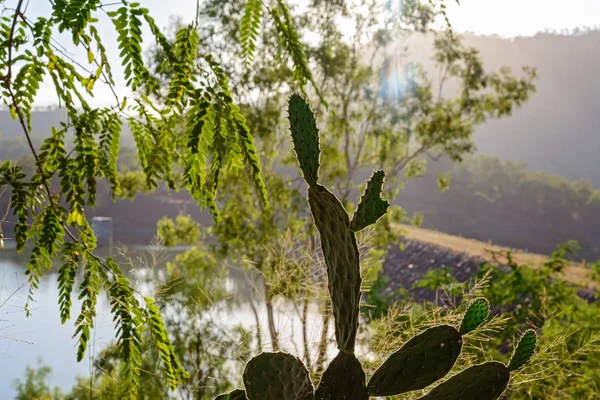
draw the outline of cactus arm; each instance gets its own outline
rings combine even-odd
[[[490,306],[488,301],[484,298],[480,298],[473,301],[469,306],[462,320],[461,325],[459,331],[463,335],[472,331],[482,324],[489,317],[490,311]]]
[[[368,393],[373,396],[390,396],[424,388],[445,376],[453,367],[462,349],[462,338],[460,334],[454,327],[447,325],[441,325],[429,329],[411,339],[387,359],[373,375],[368,384]]]
[[[359,255],[355,234],[349,228],[349,216],[338,198],[324,187],[318,184],[308,188],[308,197],[310,208],[314,218],[315,224],[319,232],[328,276],[328,285],[335,321],[335,333],[338,349],[350,353],[354,351],[356,335],[358,328],[359,305],[361,294],[360,290],[362,279],[360,274]]]
[[[369,395],[366,389],[366,376],[361,364],[354,354],[348,354],[343,352],[339,352],[329,365],[323,374],[319,385],[316,390],[315,395],[315,400],[336,400],[340,399],[355,400],[369,400]]]
[[[244,390],[240,389],[237,389],[230,392],[219,395],[218,396],[213,399],[215,400],[247,400],[246,395]]]
[[[350,225],[350,229],[355,232],[359,231],[374,223],[386,213],[390,205],[388,201],[382,199],[381,194],[384,181],[385,173],[382,169],[377,171],[375,171],[367,183],[363,194],[351,221]]]
[[[309,186],[313,186],[317,184],[318,178],[320,152],[319,143],[319,133],[314,115],[309,105],[304,98],[294,93],[289,100],[289,117],[292,138],[296,155],[305,180]]]
[[[308,371],[302,362],[298,358],[283,352],[276,352],[274,353],[262,353],[250,360],[247,364],[243,373],[243,379],[248,400],[314,400],[314,390]]]
[[[500,397],[507,387],[510,379],[510,371],[503,363],[492,361],[470,367],[437,386],[418,400],[495,400]]]
[[[537,344],[537,336],[534,330],[527,330],[523,335],[519,341],[518,345],[516,347],[509,363],[508,368],[511,372],[517,370],[527,363],[533,355],[535,351]]]
[[[354,351],[356,334],[358,329],[358,321],[361,281],[358,248],[354,232],[349,229],[350,223],[348,214],[338,198],[318,183],[318,175],[320,151],[319,146],[319,134],[314,116],[307,102],[300,95],[292,95],[289,100],[289,117],[292,137],[297,158],[305,180],[309,186],[308,193],[309,206],[321,239],[321,244],[327,268],[329,293],[331,297],[335,324],[336,341],[340,350],[350,353]]]

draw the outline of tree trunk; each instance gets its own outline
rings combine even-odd
[[[254,301],[252,294],[254,290],[255,289],[251,288],[249,296],[249,303],[255,318],[256,326],[256,333],[257,345],[259,353],[262,352],[262,333],[260,323],[260,319]]]
[[[318,351],[318,356],[315,365],[315,371],[319,376],[323,369],[323,365],[325,360],[328,344],[329,323],[331,315],[331,310],[328,305],[323,315],[323,326]]]
[[[268,325],[269,330],[271,338],[272,346],[272,351],[278,351],[279,349],[278,336],[277,331],[275,327],[274,314],[273,308],[272,299],[269,292],[270,285],[264,280],[264,287],[265,303],[267,311]]]
[[[309,299],[305,298],[303,301],[302,318],[302,330],[304,350],[304,357],[307,368],[310,370],[311,366],[311,362],[310,351],[308,341],[308,330],[307,323],[308,313]]]

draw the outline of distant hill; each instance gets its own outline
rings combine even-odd
[[[538,91],[524,107],[515,111],[512,117],[492,121],[478,128],[475,140],[480,153],[498,156],[503,159],[525,162],[532,168],[563,176],[572,180],[587,179],[600,189],[600,174],[597,167],[600,151],[600,76],[600,31],[592,31],[578,35],[539,34],[533,37],[509,39],[487,36],[465,35],[465,43],[479,49],[487,68],[495,71],[505,65],[511,67],[516,74],[523,65],[537,67],[539,75]],[[416,34],[405,43],[410,48],[407,61],[416,62],[423,65],[429,76],[436,77],[431,59],[432,38]],[[60,110],[34,112],[33,117],[33,134],[46,134],[50,126],[57,125],[65,116]],[[17,124],[6,111],[0,111],[0,130],[5,138],[19,133]],[[122,137],[125,142],[131,141],[127,128]]]
[[[597,94],[600,88],[600,32],[594,31],[579,35],[540,34],[533,37],[509,39],[494,37],[465,35],[465,43],[479,49],[488,69],[496,70],[505,65],[517,72],[525,65],[538,68],[538,91],[524,107],[515,111],[512,117],[492,121],[478,128],[475,138],[479,153],[527,163],[529,168],[563,176],[571,180],[587,180],[600,190],[600,99]],[[449,192],[438,193],[434,172],[450,169],[448,164],[430,165],[432,176],[410,182],[394,201],[411,213],[420,212],[425,218],[424,227],[485,241],[489,239],[498,244],[549,254],[559,241],[575,239],[583,244],[582,259],[595,260],[600,257],[600,228],[595,222],[600,214],[600,201],[582,201],[600,196],[573,195],[574,191],[560,189],[569,185],[554,178],[540,177],[540,185],[530,190],[526,187],[527,179],[521,178],[522,195],[508,196],[514,202],[496,203],[489,201],[490,187],[486,196],[477,196],[483,187],[475,188],[467,182],[456,177]],[[200,211],[186,193],[168,194],[162,192],[151,195],[141,195],[134,203],[123,200],[113,204],[102,204],[89,215],[113,216],[120,223],[114,229],[119,241],[147,243],[155,232],[156,220],[166,213],[173,217],[180,211],[188,212],[203,223],[211,223],[208,214]],[[409,54],[408,61],[421,63],[430,76],[434,76],[431,58],[432,37],[416,36],[408,40]],[[8,150],[13,157],[10,141],[20,136],[19,126],[6,111],[0,111],[0,160]],[[59,109],[33,112],[33,134],[44,136],[65,117]],[[125,125],[121,143],[133,145],[130,132]],[[502,185],[498,196],[504,192],[510,194],[516,185]],[[545,203],[531,205],[536,196],[544,199]],[[466,201],[470,203],[467,219],[464,213]],[[0,209],[5,206],[7,199],[6,195],[0,201]],[[571,201],[571,205],[559,205]]]
[[[19,121],[13,119],[8,111],[4,110],[0,110],[0,160],[14,157],[29,154],[29,150],[23,146],[22,153],[14,152],[19,149],[13,145],[15,140],[20,140],[24,138]],[[56,108],[46,108],[32,112],[32,135],[34,144],[39,145],[42,139],[48,137],[51,127],[59,127],[61,122],[67,121],[67,116],[64,110]],[[127,124],[124,124],[121,136],[121,145],[134,146],[133,138]],[[6,151],[4,147],[9,148],[10,154],[5,154]],[[3,146],[3,142],[8,144]]]
[[[478,128],[475,139],[479,153],[497,156],[503,159],[526,162],[530,168],[560,175],[572,180],[588,180],[600,189],[600,73],[600,31],[592,31],[578,35],[539,34],[533,37],[508,39],[486,36],[465,35],[465,44],[479,49],[486,67],[491,70],[496,70],[505,65],[512,68],[514,73],[518,73],[523,65],[536,67],[538,72],[537,93],[521,108],[515,111],[512,117],[492,121]],[[415,36],[406,42],[409,49],[408,61],[421,63],[431,77],[435,76],[431,58],[432,38],[422,36]]]

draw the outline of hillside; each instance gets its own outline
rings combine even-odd
[[[600,99],[597,94],[600,87],[600,78],[597,73],[600,68],[600,31],[592,31],[578,35],[539,34],[535,36],[510,39],[486,36],[465,35],[465,44],[478,48],[487,69],[497,71],[503,66],[509,66],[516,74],[524,66],[536,67],[538,73],[537,92],[523,107],[515,111],[512,117],[493,121],[477,128],[475,140],[479,152],[506,159],[525,162],[533,169],[561,175],[572,180],[587,179],[600,189],[600,176],[597,165],[600,137],[598,130],[600,123]],[[438,75],[431,60],[432,38],[414,35],[406,44],[409,50],[407,60],[423,65],[430,78],[435,79]]]
[[[600,77],[597,73],[600,68],[600,31],[592,31],[584,34],[567,36],[550,34],[539,34],[535,36],[510,39],[488,36],[464,35],[465,44],[479,49],[487,69],[498,71],[502,66],[509,66],[516,74],[524,66],[536,67],[538,72],[537,93],[522,108],[515,111],[512,117],[492,121],[477,128],[475,139],[479,153],[498,156],[502,159],[526,162],[530,168],[560,175],[572,180],[585,179],[600,189],[600,174],[597,167],[597,155],[600,149],[600,135],[598,131],[600,124],[600,99],[597,94],[600,87]],[[434,80],[439,75],[432,61],[432,37],[413,35],[405,42],[408,49],[406,61],[422,64],[428,76]],[[65,116],[59,111],[50,109],[33,113],[33,131],[35,135],[46,134],[51,126],[56,126]],[[3,134],[0,144],[0,156],[2,152],[2,141],[18,133],[18,126],[7,111],[0,111],[0,130]],[[132,144],[127,128],[122,141]]]
[[[492,154],[502,159],[526,162],[530,170],[541,170],[568,178],[589,180],[596,188],[600,188],[597,160],[600,138],[596,128],[600,126],[600,100],[595,96],[600,86],[600,78],[596,73],[600,67],[600,33],[592,31],[584,34],[567,36],[544,34],[524,38],[504,39],[497,37],[465,35],[465,43],[479,49],[487,67],[495,71],[505,64],[516,71],[526,65],[537,67],[539,77],[538,93],[511,117],[492,121],[477,129],[475,140],[480,154]],[[506,179],[496,173],[492,188],[482,197],[469,196],[484,189],[455,173],[449,192],[438,193],[434,172],[442,172],[450,168],[449,164],[431,163],[431,176],[411,181],[394,201],[410,212],[423,214],[425,227],[477,239],[547,254],[561,241],[575,239],[583,245],[581,257],[591,261],[600,258],[600,230],[594,222],[600,214],[600,208],[587,201],[585,195],[573,203],[562,183],[551,191],[547,188],[554,184],[524,186],[519,195],[512,196],[513,203],[500,204],[500,200],[516,187],[507,172]],[[118,240],[146,244],[154,234],[156,220],[165,213],[173,216],[180,212],[191,213],[199,222],[208,220],[207,215],[199,210],[185,193],[166,195],[140,196],[135,202],[121,201],[116,204],[102,204],[91,215],[113,216],[120,223],[114,228]],[[0,158],[20,156],[19,152],[28,153],[17,126],[7,111],[0,111]],[[432,38],[423,36],[412,36],[408,42],[407,61],[421,63],[432,78],[436,76],[431,57]],[[65,116],[59,109],[45,109],[33,113],[33,136],[47,135],[50,126],[57,126]],[[133,146],[131,135],[125,126],[121,144]],[[530,204],[536,199],[545,196],[547,205]],[[490,190],[498,188],[499,194],[489,202]],[[0,199],[0,208],[6,205],[7,197]],[[465,218],[464,205],[468,203],[468,214]],[[503,188],[496,180],[505,182]],[[559,205],[568,201],[569,207]]]
[[[517,249],[505,247],[466,238],[445,234],[437,231],[419,228],[407,225],[402,225],[397,228],[410,241],[414,241],[429,245],[435,246],[463,256],[465,260],[469,260],[479,262],[495,262],[491,252],[505,254],[510,251],[514,261],[521,265],[528,265],[534,268],[539,268],[543,266],[544,262],[548,260],[548,256],[526,252],[521,249]],[[565,269],[562,275],[566,281],[575,285],[587,288],[598,288],[598,284],[591,279],[591,271],[587,269],[580,263],[572,262]],[[451,265],[446,265],[460,270],[461,266]],[[498,260],[502,262],[506,259],[499,256]]]

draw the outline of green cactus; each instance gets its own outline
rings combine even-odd
[[[420,398],[420,400],[477,400],[481,399],[492,400],[498,399],[506,389],[510,380],[510,373],[520,368],[529,361],[534,353],[537,342],[537,334],[532,330],[527,330],[516,347],[508,366],[496,361],[492,361],[488,362],[468,368],[439,385],[425,396]]]
[[[381,194],[385,176],[385,172],[383,170],[375,171],[367,183],[366,187],[359,204],[356,209],[350,224],[350,229],[355,232],[359,231],[374,223],[386,213],[389,206],[389,202],[381,198]]]
[[[323,400],[335,400],[340,399],[365,400],[369,398],[366,387],[366,375],[359,360],[352,354],[348,354],[340,351],[337,356],[333,359],[326,370],[323,374],[316,392],[316,399]]]
[[[320,152],[319,143],[319,134],[315,118],[308,104],[301,96],[294,94],[289,101],[289,115],[291,134],[293,139],[294,147],[300,167],[303,173],[305,181],[311,186],[317,184],[319,176],[318,176]]]
[[[480,400],[484,399],[489,400],[493,400],[499,398],[506,388],[510,379],[510,372],[503,363],[492,361],[482,364],[473,366],[452,377],[436,387],[429,393],[425,396],[420,398],[420,400]]]
[[[307,102],[300,95],[292,95],[289,101],[289,116],[294,147],[300,167],[308,187],[308,201],[321,241],[328,277],[328,286],[335,322],[335,335],[339,352],[326,369],[315,392],[307,369],[298,358],[284,352],[262,353],[248,361],[243,374],[245,389],[232,392],[216,399],[279,400],[365,400],[372,396],[390,396],[425,388],[448,374],[462,351],[463,336],[480,326],[489,316],[490,306],[486,299],[476,299],[469,306],[458,328],[448,325],[433,327],[412,338],[382,364],[367,383],[366,376],[361,364],[354,354],[361,296],[361,280],[359,254],[355,233],[378,220],[387,212],[390,203],[380,197],[385,175],[384,171],[376,171],[369,180],[351,221],[345,208],[336,196],[319,183],[319,135],[315,118]],[[508,366],[494,361],[471,367],[450,378],[430,391],[423,399],[496,400],[506,388],[510,379],[510,372],[523,366],[535,352],[536,334],[528,330],[521,339]]]
[[[431,328],[409,340],[404,346],[390,356],[373,375],[368,384],[368,393],[373,396],[390,396],[421,389],[442,378],[451,370],[462,349],[462,338],[459,332],[453,327],[446,325]]]
[[[527,330],[523,335],[515,349],[508,366],[508,369],[512,371],[517,370],[529,361],[533,354],[534,354],[537,343],[537,337],[536,333],[532,330]]]
[[[248,400],[310,400],[314,399],[314,389],[308,371],[302,362],[297,358],[289,354],[282,352],[276,352],[274,353],[263,353],[251,359],[247,364],[243,374],[243,379]]]
[[[484,298],[480,298],[473,301],[468,308],[466,313],[463,319],[459,330],[461,334],[465,334],[471,332],[483,323],[488,317],[490,313],[490,306],[488,301]]]
[[[470,304],[463,318],[460,331],[450,325],[442,325],[431,328],[409,340],[404,346],[390,356],[373,375],[368,384],[368,391],[371,396],[389,396],[422,389],[442,378],[451,370],[462,350],[462,334],[469,332],[477,327],[487,319],[490,311],[489,304],[486,299],[477,299]]]
[[[214,398],[216,399],[213,400],[247,400],[246,394],[244,390],[242,389],[237,389],[228,393],[222,394]]]
[[[347,213],[340,201],[323,186],[317,184],[308,188],[308,200],[313,217],[321,238],[321,245],[327,269],[329,291],[332,301],[332,306],[335,323],[335,334],[338,347],[341,351],[353,352],[358,325],[361,280],[359,261],[359,253],[355,235],[349,228],[350,221]]]

